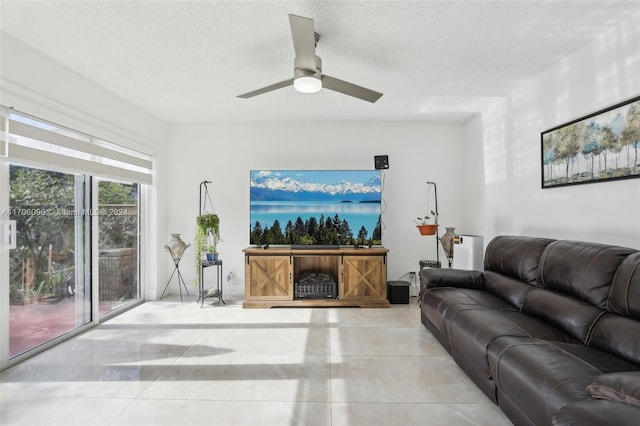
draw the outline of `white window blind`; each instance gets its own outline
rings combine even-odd
[[[153,161],[151,157],[137,152],[27,115],[9,110],[4,110],[8,118],[8,133],[9,145],[3,149],[8,151],[9,158],[15,160],[25,160],[37,163],[54,165],[62,169],[107,178],[147,184],[152,184],[153,170]]]

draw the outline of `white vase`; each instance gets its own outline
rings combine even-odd
[[[181,234],[177,233],[175,234],[171,234],[171,240],[167,243],[167,247],[168,247],[172,257],[175,261],[181,258],[186,248],[186,244],[180,237]]]

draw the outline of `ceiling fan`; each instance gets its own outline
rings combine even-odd
[[[289,14],[290,23],[295,52],[294,69],[294,77],[253,91],[238,95],[239,98],[249,98],[292,85],[296,91],[304,93],[315,93],[324,88],[374,103],[384,94],[326,75],[322,74],[322,60],[315,53],[316,44],[320,37],[314,30],[314,23],[312,19]]]

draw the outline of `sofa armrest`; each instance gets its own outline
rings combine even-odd
[[[633,405],[640,408],[640,371],[631,371],[627,372],[620,372],[603,374],[594,378],[586,388],[587,392],[594,398],[603,399],[621,402]]]
[[[484,277],[482,271],[453,269],[429,268],[419,271],[420,278],[421,294],[426,288],[445,287],[453,287],[475,289],[483,289],[484,285]]]

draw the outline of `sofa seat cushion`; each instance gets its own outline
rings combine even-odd
[[[487,357],[488,346],[496,339],[505,336],[511,336],[563,341],[568,342],[577,342],[572,337],[543,321],[532,316],[515,311],[499,310],[484,308],[459,310],[452,318],[450,329],[450,337],[453,358],[460,364],[464,364],[472,367],[486,377],[490,378],[491,374]]]
[[[504,300],[500,298],[481,290],[446,287],[430,288],[423,293],[421,303],[423,313],[439,332],[448,339],[449,333],[450,320],[458,311],[471,308],[486,307],[497,309],[516,310],[516,308]]]
[[[640,410],[634,406],[619,402],[607,400],[586,400],[570,404],[566,406],[553,416],[552,420],[552,424],[556,426],[600,426],[604,425],[627,426],[636,426],[640,424]]]
[[[634,370],[634,365],[614,355],[587,347],[579,343],[570,343],[530,338],[520,338],[506,337],[495,340],[489,348],[488,356],[491,367],[491,374],[501,394],[508,395],[510,399],[535,424],[550,424],[552,416],[565,406],[577,401],[593,399],[586,389],[595,377],[607,373]]]

